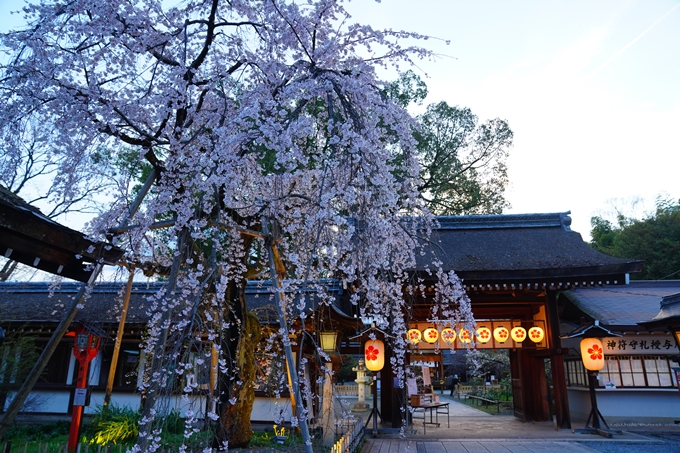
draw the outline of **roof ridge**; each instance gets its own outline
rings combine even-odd
[[[78,292],[84,283],[72,282],[63,282],[57,285],[52,282],[0,282],[0,294],[5,293],[46,293],[50,292],[63,294],[64,293],[74,293]],[[246,286],[246,292],[250,294],[262,293],[273,294],[271,280],[248,280]],[[93,285],[92,290],[93,293],[118,293],[126,286],[127,282],[106,282]],[[315,292],[315,288],[310,285],[320,284],[329,290],[343,293],[342,281],[335,279],[327,278],[312,282],[309,282],[310,287],[304,292]],[[136,293],[151,293],[156,292],[166,284],[165,282],[133,282],[132,291]]]
[[[569,215],[571,211],[552,213],[514,214],[464,215],[466,216],[437,216],[436,219],[439,224],[436,229],[442,230],[461,229],[490,229],[515,228],[561,227],[566,231],[571,231],[571,218]]]

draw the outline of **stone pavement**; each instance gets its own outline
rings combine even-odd
[[[440,426],[428,425],[424,435],[421,421],[416,420],[403,439],[397,434],[381,434],[376,438],[372,438],[371,427],[367,428],[362,453],[501,453],[537,453],[541,452],[552,453],[635,452],[645,453],[658,452],[680,452],[680,427],[648,428],[642,433],[626,430],[610,439],[596,435],[575,433],[570,430],[557,430],[552,422],[538,423],[523,423],[511,416],[491,415],[470,407],[444,395],[441,400],[450,403],[450,428],[447,427],[446,416],[439,415]],[[648,434],[660,429],[675,432],[665,438]],[[572,423],[574,428],[583,427],[582,423]]]

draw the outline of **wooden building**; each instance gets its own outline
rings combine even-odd
[[[626,284],[629,273],[639,270],[641,262],[610,257],[595,251],[586,244],[578,233],[571,231],[568,213],[545,214],[439,217],[439,226],[434,232],[428,256],[424,256],[415,271],[426,279],[425,265],[435,257],[443,263],[444,269],[454,271],[463,279],[464,287],[472,302],[472,310],[477,323],[493,331],[496,327],[541,326],[546,335],[540,342],[522,341],[499,342],[494,339],[478,347],[510,349],[515,416],[524,422],[551,420],[551,400],[555,406],[558,426],[565,429],[571,427],[564,360],[565,351],[560,340],[560,323],[557,299],[560,292],[574,289]],[[306,328],[313,333],[326,328],[322,322],[332,321],[332,327],[340,331],[339,352],[343,354],[361,354],[361,343],[352,336],[363,329],[356,307],[349,302],[349,292],[338,282],[328,281],[336,300],[329,306],[323,306],[329,316],[308,319]],[[402,422],[400,407],[406,400],[406,389],[396,389],[389,361],[381,376],[382,394],[381,411],[384,420],[397,428]],[[427,326],[432,302],[432,292],[427,289],[409,300],[409,323],[414,327],[423,328]],[[257,309],[261,320],[276,322],[267,307],[271,302],[271,291],[261,285],[254,285],[247,299],[248,309]],[[140,294],[131,307],[124,341],[138,342],[144,309],[144,297]],[[46,311],[44,316],[28,309],[23,317],[3,316],[1,322],[25,320],[46,334],[60,316]],[[116,322],[115,304],[109,302],[110,308],[93,313],[109,324],[108,330],[112,333]],[[119,391],[132,393],[132,380],[119,380]],[[552,371],[554,392],[549,391],[545,370],[546,361]],[[7,303],[10,291],[0,295],[0,306]],[[43,308],[48,310],[56,307],[44,303],[46,295],[43,287]],[[134,358],[121,356],[126,365],[134,363]],[[421,352],[437,360],[434,350]],[[91,301],[81,315],[87,319]],[[103,371],[107,366],[104,356],[99,367]],[[115,297],[110,288],[108,298]],[[141,292],[153,290],[140,288]]]
[[[472,310],[478,325],[486,324],[493,329],[498,325],[545,326],[545,339],[539,344],[528,342],[499,344],[494,340],[484,346],[509,348],[515,413],[516,418],[527,422],[551,420],[551,399],[554,404],[557,423],[560,428],[571,428],[564,363],[565,350],[561,345],[557,296],[562,291],[573,289],[627,284],[629,273],[639,271],[642,262],[611,257],[596,251],[584,242],[580,234],[570,229],[571,220],[568,213],[441,217],[433,238],[432,255],[423,257],[420,270],[435,256],[442,261],[445,270],[454,270],[463,280],[464,286],[472,303]],[[411,306],[412,324],[427,323],[432,299],[425,294]],[[382,415],[395,427],[400,424],[399,402],[404,396],[382,399]],[[404,389],[392,389],[391,371],[387,368],[382,379],[383,395],[399,394]],[[545,370],[547,361],[552,372],[553,393],[549,392]]]
[[[108,379],[112,364],[114,345],[123,304],[125,283],[108,283],[94,285],[83,307],[76,314],[68,333],[61,339],[39,379],[31,391],[24,414],[30,413],[55,416],[71,414],[74,395],[74,380],[77,373],[77,365],[73,350],[73,332],[80,324],[97,330],[102,336],[99,352],[90,364],[88,382],[90,402],[84,413],[91,413],[103,404]],[[40,349],[49,341],[68,307],[78,294],[82,284],[64,282],[58,285],[43,282],[21,283],[0,283],[0,324],[8,337],[30,337]],[[139,408],[141,402],[139,388],[145,365],[145,356],[142,345],[155,296],[162,287],[162,283],[146,282],[135,282],[132,287],[120,350],[114,372],[111,403],[119,407]],[[287,421],[290,417],[291,408],[287,390],[283,389],[285,370],[282,353],[272,361],[272,351],[266,352],[258,350],[255,357],[262,362],[277,362],[273,367],[258,368],[252,421],[273,423],[282,415]],[[182,380],[166,405],[167,410],[176,410],[184,416],[189,409],[200,416],[205,413],[211,392],[209,371],[195,374],[197,388],[183,399],[181,389],[190,382]],[[274,298],[269,282],[249,282],[246,288],[247,305],[258,317],[264,328],[278,330],[278,318],[272,305]],[[25,351],[14,348],[0,358],[0,383],[12,383],[13,370],[4,361],[7,355],[19,359]],[[329,308],[337,328],[353,331],[351,327],[356,320],[347,318],[333,305]],[[343,289],[339,281],[329,280],[326,284],[328,293],[338,299],[343,297]],[[12,399],[14,391],[3,392],[0,385],[0,414],[6,409]],[[314,382],[319,373],[311,360],[307,370]],[[316,402],[309,401],[311,414],[318,413]],[[314,294],[307,294],[307,301],[317,303]]]
[[[582,324],[591,324],[597,319],[602,327],[621,336],[601,338],[605,356],[605,367],[599,371],[599,385],[596,390],[599,410],[607,422],[628,423],[673,423],[680,419],[680,398],[678,394],[678,381],[674,370],[678,365],[678,347],[669,329],[674,323],[666,308],[673,307],[672,301],[680,301],[680,280],[654,281],[635,280],[624,286],[607,286],[596,288],[576,289],[559,294],[558,301],[563,334],[569,333]],[[585,420],[589,414],[590,404],[586,372],[578,351],[580,339],[563,340],[563,345],[570,352],[565,356],[567,388],[571,413],[576,420]]]

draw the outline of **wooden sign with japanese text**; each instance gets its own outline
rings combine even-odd
[[[605,355],[629,355],[633,354],[638,355],[642,354],[647,355],[664,355],[679,354],[678,349],[672,336],[668,335],[629,335],[620,337],[606,337],[602,339]]]

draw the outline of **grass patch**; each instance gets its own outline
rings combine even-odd
[[[68,437],[70,426],[69,421],[58,421],[44,424],[32,424],[14,425],[6,432],[0,444],[0,448],[7,443],[11,442],[12,446],[12,451],[19,451],[22,453],[41,453],[45,451],[57,451],[58,448],[62,448],[68,441]]]
[[[459,401],[466,405],[492,415],[512,415],[513,411],[512,402],[501,402],[499,407],[494,403],[488,403],[484,401],[479,401],[472,398],[461,398]]]
[[[106,409],[100,407],[88,422],[83,424],[81,431],[81,452],[89,445],[89,452],[96,452],[100,448],[110,448],[111,452],[125,451],[137,441],[139,413],[128,408],[121,408],[113,405]],[[0,450],[6,442],[11,442],[13,451],[24,453],[40,453],[57,451],[67,445],[70,426],[70,421],[59,421],[50,423],[17,425],[10,428],[0,443]],[[188,439],[184,438],[184,421],[176,411],[164,417],[163,430],[161,437],[162,450],[177,451],[181,445],[186,445],[188,452],[201,452],[212,441],[212,430],[199,431]],[[285,434],[286,439],[281,445],[273,440],[277,434],[270,429],[263,432],[255,432],[249,446],[242,449],[234,449],[234,451],[244,453],[271,453],[275,452],[304,453],[304,446],[299,433],[286,428],[283,433],[279,430],[279,434]],[[320,437],[313,440],[313,450],[320,453],[330,451],[320,445]]]

